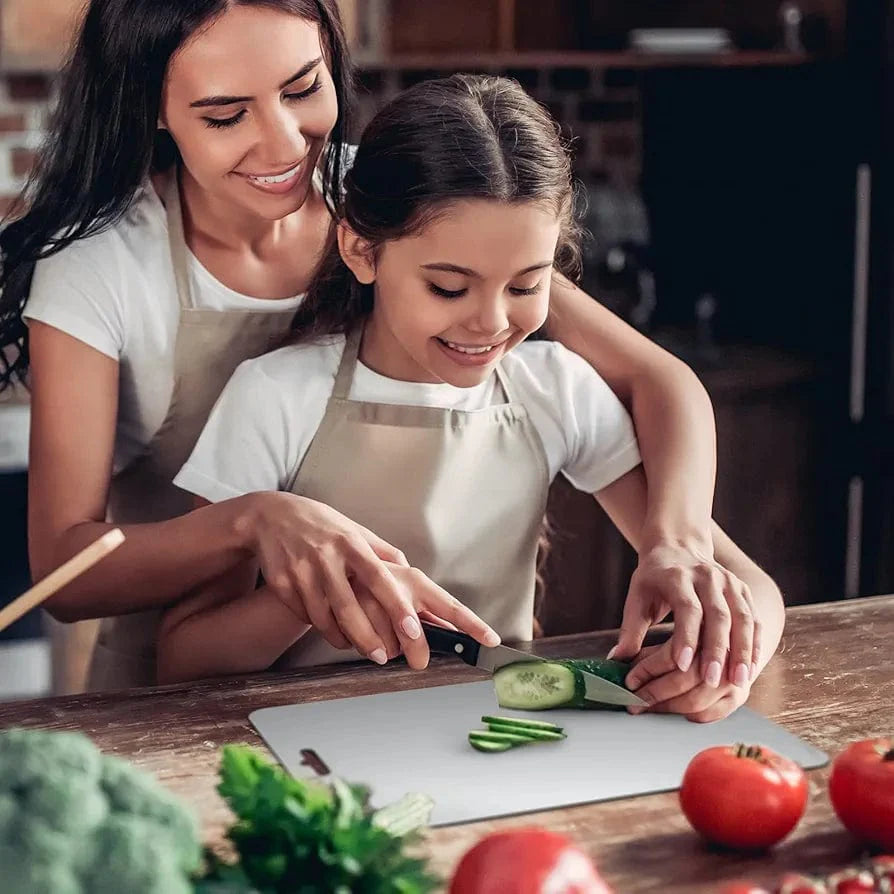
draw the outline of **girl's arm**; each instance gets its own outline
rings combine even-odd
[[[708,395],[694,373],[686,365],[650,341],[557,273],[550,291],[549,334],[588,361],[598,371],[632,414],[649,486],[644,519],[638,535],[639,566],[632,579],[625,606],[625,616],[615,653],[620,657],[636,655],[650,625],[657,622],[672,608],[675,616],[674,657],[679,667],[687,669],[698,649],[707,657],[706,666],[725,653],[727,646],[743,652],[749,645],[735,628],[732,641],[713,620],[725,596],[718,590],[711,514],[716,466],[716,440],[713,411]],[[663,593],[664,613],[655,617],[652,595]]]
[[[227,674],[234,674],[265,670],[311,627],[306,620],[298,617],[266,586],[254,589],[257,573],[257,563],[249,559],[166,611],[162,619],[157,641],[157,676],[159,685]]]
[[[718,666],[697,672],[695,667],[683,671],[676,667],[669,649],[659,647],[634,668],[628,676],[627,684],[652,704],[663,704],[666,708],[698,720],[713,720],[725,715],[746,700],[751,683],[777,649],[784,628],[785,612],[782,596],[774,581],[748,557],[716,524],[712,522],[713,551],[719,564],[715,572],[715,586],[725,591],[728,610],[721,610],[715,622],[726,627],[740,625],[751,645],[747,651],[731,651]],[[645,474],[640,465],[595,496],[621,532],[636,550],[642,548],[642,533],[645,526],[648,498]],[[722,680],[723,666],[728,664],[728,683]]]

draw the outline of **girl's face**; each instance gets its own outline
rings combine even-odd
[[[466,200],[456,203],[416,235],[383,244],[372,260],[347,230],[340,230],[344,258],[362,282],[375,282],[375,304],[365,334],[362,360],[385,376],[408,381],[446,382],[459,387],[471,387],[485,380],[501,357],[543,324],[546,319],[552,266],[561,226],[554,212],[540,204],[531,202],[512,204],[487,200]]]
[[[207,194],[268,220],[279,220],[301,207],[308,193],[314,168],[337,117],[337,102],[334,85],[325,61],[317,24],[296,16],[261,7],[234,6],[184,44],[170,62],[162,95],[160,125],[169,130],[179,149],[187,172]]]

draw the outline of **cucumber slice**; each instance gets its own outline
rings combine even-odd
[[[537,741],[529,736],[520,733],[488,730],[477,730],[469,732],[469,740],[506,743],[512,746],[517,745],[530,744]]]
[[[488,725],[490,732],[499,733],[504,733],[521,736],[532,742],[543,741],[557,741],[567,738],[566,734],[562,731],[542,730],[524,729],[516,727],[493,723]]]
[[[519,662],[504,666],[495,672],[494,680],[498,703],[501,707],[524,710],[546,710],[560,708],[582,708],[609,707],[586,699],[582,671],[594,674],[622,686],[629,668],[627,664],[610,660],[590,659],[581,660],[569,659],[545,662]],[[624,710],[623,706],[609,706],[616,709]]]
[[[503,752],[510,749],[514,746],[509,743],[493,742],[486,740],[477,739],[470,736],[469,741],[473,748],[481,752],[490,753]]]
[[[485,715],[480,719],[486,724],[490,726],[495,725],[516,728],[520,730],[543,731],[561,733],[563,732],[563,728],[555,724],[543,721],[515,718]]]

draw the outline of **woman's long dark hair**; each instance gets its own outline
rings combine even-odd
[[[156,130],[163,82],[171,57],[191,35],[233,6],[259,6],[290,13],[318,24],[338,100],[338,117],[323,159],[324,190],[328,201],[338,207],[352,78],[346,43],[336,0],[92,0],[61,81],[58,102],[47,137],[28,182],[10,216],[16,218],[0,232],[0,290],[0,392],[16,378],[23,380],[28,366],[27,328],[22,319],[36,260],[58,252],[76,240],[97,233],[119,220],[150,173],[166,169],[177,160],[178,152],[167,132]]]
[[[352,229],[374,247],[418,232],[451,202],[474,198],[491,199],[509,203],[532,202],[544,203],[554,210],[562,224],[555,262],[557,270],[576,280],[580,267],[579,234],[574,215],[575,193],[569,153],[550,114],[512,80],[495,76],[455,75],[421,83],[400,94],[377,114],[364,131],[355,159],[344,180],[343,218]],[[340,257],[333,233],[327,250],[293,324],[293,340],[348,331],[372,309],[372,288],[358,283]]]

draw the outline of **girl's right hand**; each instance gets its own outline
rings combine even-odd
[[[411,667],[421,669],[428,664],[429,652],[419,621],[419,613],[448,622],[485,645],[498,645],[499,637],[484,621],[416,568],[411,568],[401,552],[369,530],[323,503],[284,492],[267,492],[250,496],[252,509],[237,522],[249,539],[267,585],[301,620],[313,625],[333,647],[340,649],[355,648],[359,653],[382,665],[399,645]]]

